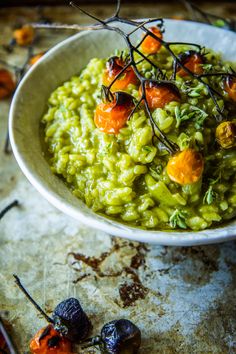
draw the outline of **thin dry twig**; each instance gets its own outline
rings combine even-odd
[[[15,200],[12,202],[3,209],[0,213],[0,221],[4,216],[5,214],[13,208],[19,206],[19,204],[18,200]]]
[[[206,88],[216,108],[217,114],[215,117],[218,122],[224,119],[224,108],[221,109],[218,102],[218,98],[222,98],[222,94],[203,79],[207,77],[223,76],[236,77],[236,75],[233,71],[228,73],[216,72],[200,74],[196,74],[183,64],[179,56],[174,53],[172,46],[183,45],[194,47],[197,53],[201,54],[203,47],[195,43],[181,42],[168,42],[157,36],[147,28],[145,26],[154,22],[163,32],[163,24],[164,22],[162,18],[151,18],[146,20],[140,19],[129,19],[121,17],[120,14],[121,2],[118,0],[116,5],[116,9],[113,16],[103,20],[97,17],[83,9],[76,2],[70,2],[70,5],[78,9],[84,14],[95,21],[97,22],[91,25],[83,26],[76,24],[71,25],[58,23],[30,23],[33,28],[58,29],[81,31],[88,30],[99,30],[104,29],[118,33],[125,41],[129,52],[127,62],[120,72],[116,76],[106,89],[106,93],[107,97],[111,97],[110,89],[117,79],[124,73],[127,68],[131,66],[140,82],[141,90],[141,98],[136,104],[131,114],[133,114],[139,105],[143,102],[153,131],[153,137],[160,141],[169,153],[175,153],[178,149],[177,145],[168,139],[158,126],[153,118],[152,113],[148,105],[146,94],[145,84],[148,80],[144,77],[138,69],[138,62],[135,62],[134,53],[138,54],[143,60],[148,62],[152,67],[156,69],[157,75],[152,81],[156,81],[158,83],[166,83],[166,76],[158,66],[153,61],[149,56],[143,54],[139,49],[140,46],[148,35],[157,41],[166,49],[173,59],[173,72],[168,82],[172,82],[173,86],[176,77],[177,67],[182,69],[192,78],[203,84]],[[142,30],[144,35],[137,45],[133,45],[130,38],[133,33],[138,30]],[[128,32],[123,31],[116,23],[124,23],[130,26],[132,29]]]

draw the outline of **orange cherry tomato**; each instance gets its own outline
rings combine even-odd
[[[190,148],[177,153],[170,158],[167,164],[167,172],[171,180],[181,185],[191,184],[197,182],[200,178],[203,172],[204,165],[204,161],[202,155],[198,152]]]
[[[121,58],[117,57],[112,57],[107,61],[106,65],[106,69],[103,76],[103,84],[108,87],[111,83],[126,65],[125,61]],[[135,86],[138,82],[138,80],[132,67],[130,65],[124,72],[120,77],[116,79],[114,83],[112,84],[111,89],[113,91],[122,90],[126,89],[129,84],[134,84]]]
[[[179,58],[182,64],[188,69],[195,74],[199,75],[203,73],[204,70],[203,69],[202,65],[204,62],[204,60],[201,54],[197,52],[193,51],[189,51],[185,53],[184,53],[179,56]],[[189,74],[183,69],[179,66],[178,66],[177,70],[177,74],[182,77],[188,76]]]
[[[151,110],[158,108],[162,108],[168,103],[172,101],[180,101],[180,94],[177,88],[174,84],[168,82],[164,82],[148,81],[148,79],[145,83],[145,89],[146,97],[148,105]],[[139,92],[140,98],[142,94],[142,89],[140,85]]]
[[[30,66],[34,65],[45,53],[43,52],[41,53],[40,53],[31,57],[29,63]]]
[[[24,25],[24,26],[20,28],[15,30],[13,33],[13,37],[18,45],[22,46],[26,46],[32,43],[33,42],[35,33],[33,28],[32,27],[28,25]]]
[[[180,15],[175,15],[171,16],[171,19],[178,20],[185,20],[186,18],[184,16]]]
[[[147,35],[147,37],[142,42],[140,47],[143,53],[144,52],[146,54],[153,54],[157,53],[160,49],[162,45],[161,42],[149,35]],[[150,27],[149,30],[151,32],[156,36],[161,39],[163,38],[163,37],[162,33],[158,27]]]
[[[16,88],[16,84],[14,80],[13,79],[12,75],[8,70],[4,69],[0,69],[0,99],[2,99],[11,95],[15,89]]]
[[[225,81],[224,84],[224,88],[225,90],[228,94],[230,98],[234,101],[236,101],[236,77],[232,77],[228,76]]]
[[[118,134],[120,129],[124,127],[128,119],[128,118],[134,107],[133,98],[128,94],[124,92],[115,92],[114,94],[112,102],[100,103],[97,107],[95,113],[94,120],[96,127],[100,129],[103,132],[109,134]]]
[[[37,332],[32,340],[31,339],[30,346],[30,350],[31,354],[72,354],[72,346],[71,342],[67,339],[63,337],[54,329],[52,325],[48,325]]]

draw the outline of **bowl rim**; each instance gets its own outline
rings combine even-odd
[[[33,66],[27,71],[17,88],[12,100],[9,113],[9,133],[12,149],[15,157],[22,171],[29,181],[44,198],[54,206],[66,214],[80,221],[87,226],[100,230],[112,235],[129,239],[135,241],[162,245],[181,246],[187,246],[214,243],[231,240],[236,238],[236,225],[233,230],[229,235],[228,227],[230,223],[226,226],[198,231],[178,231],[146,230],[126,225],[119,222],[114,222],[118,225],[113,227],[112,223],[105,223],[101,220],[94,219],[92,214],[87,216],[78,208],[72,206],[56,193],[47,188],[44,182],[34,172],[27,163],[19,151],[17,145],[17,133],[14,129],[14,119],[21,90],[25,83],[30,78],[31,74],[43,61],[61,48],[69,43],[74,41],[78,38],[85,36],[92,31],[83,31],[69,37],[55,45]],[[210,27],[214,31],[223,31],[228,34],[230,31],[219,28],[213,27],[209,25],[191,21],[164,19],[165,22],[187,23],[191,26],[203,26]],[[106,221],[111,220],[104,215],[103,217]]]

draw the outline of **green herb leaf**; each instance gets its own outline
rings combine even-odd
[[[191,107],[194,113],[194,119],[195,123],[194,125],[196,129],[200,129],[202,128],[206,118],[208,117],[208,114],[204,111],[197,107],[193,106]]]
[[[212,185],[210,185],[204,196],[203,201],[204,204],[208,204],[209,205],[213,203],[217,196],[217,194],[213,189]]]
[[[183,229],[186,229],[187,227],[185,219],[186,219],[187,213],[187,212],[176,209],[170,217],[169,220],[170,225],[172,228],[176,228],[177,226]]]
[[[180,110],[179,106],[176,106],[175,109],[176,124],[176,128],[178,128],[182,122],[187,120],[190,119],[191,119],[191,116],[189,114],[185,114],[187,113],[187,110],[186,109]]]
[[[203,203],[206,204],[210,205],[211,204],[215,201],[218,196],[218,195],[213,189],[213,185],[215,185],[221,178],[221,172],[218,177],[215,179],[209,179],[209,186],[203,198]]]
[[[200,87],[195,87],[197,88],[191,88],[187,89],[187,92],[188,96],[193,98],[200,97],[201,95],[202,87],[198,88]]]
[[[175,107],[176,127],[177,128],[179,127],[182,122],[190,119],[194,119],[195,123],[195,128],[198,129],[202,128],[203,125],[205,120],[208,116],[208,115],[206,112],[199,108],[195,106],[190,106],[191,111],[190,112],[186,109],[180,110],[179,106],[178,106],[176,107]]]

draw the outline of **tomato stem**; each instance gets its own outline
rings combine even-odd
[[[82,26],[75,24],[70,25],[57,23],[31,23],[30,25],[34,28],[43,28],[77,30],[91,30],[106,29],[117,33],[125,39],[129,52],[129,61],[116,76],[109,85],[104,92],[107,99],[111,100],[110,91],[111,87],[131,65],[141,84],[144,82],[145,78],[139,71],[137,66],[140,61],[136,63],[134,59],[134,53],[136,53],[140,56],[153,67],[156,69],[158,82],[162,83],[166,80],[166,76],[158,66],[150,59],[148,55],[143,54],[139,49],[144,40],[149,36],[160,43],[169,53],[172,57],[174,62],[172,74],[169,81],[174,81],[176,78],[177,67],[181,68],[186,74],[202,83],[206,88],[210,97],[215,105],[217,113],[215,117],[218,122],[224,119],[224,109],[221,109],[217,101],[217,97],[222,97],[222,94],[209,84],[204,81],[204,77],[224,76],[236,77],[236,75],[233,71],[228,73],[216,72],[210,73],[196,74],[186,66],[174,52],[171,47],[179,45],[188,45],[196,48],[197,53],[202,54],[203,47],[199,44],[187,42],[168,42],[159,37],[149,29],[144,26],[156,22],[157,27],[163,32],[162,28],[165,21],[161,18],[149,18],[148,20],[136,19],[128,19],[120,16],[121,1],[117,0],[116,7],[114,15],[103,20],[97,17],[78,6],[76,2],[72,1],[71,0],[70,5],[78,9],[83,13],[97,22],[97,23],[86,26]],[[172,153],[177,149],[176,144],[167,139],[165,135],[157,126],[153,119],[152,114],[148,105],[144,86],[142,85],[143,90],[142,95],[142,100],[144,101],[146,110],[152,127],[154,136],[163,143],[168,151]],[[130,40],[131,35],[138,30],[141,30],[145,33],[143,37],[135,47]],[[182,2],[192,11],[198,11],[205,19],[205,21],[209,22],[208,14],[205,13],[200,10],[187,1],[183,0]],[[133,27],[128,33],[122,30],[114,24],[116,22],[124,23]],[[141,101],[138,102],[132,111],[129,117],[134,113]],[[20,76],[24,73],[22,68]],[[158,132],[158,137],[155,133],[156,129]]]
[[[162,28],[164,20],[159,18],[154,19],[152,18],[144,21],[142,20],[132,20],[120,17],[119,13],[120,11],[120,0],[118,0],[115,13],[112,17],[102,20],[82,9],[77,4],[73,3],[71,4],[91,18],[97,21],[99,23],[90,26],[86,26],[82,29],[91,29],[95,30],[101,28],[113,31],[122,36],[125,40],[129,51],[130,61],[114,79],[108,87],[109,90],[113,84],[128,67],[132,66],[139,81],[142,84],[145,79],[139,71],[134,59],[134,52],[141,56],[143,60],[145,60],[154,67],[155,67],[159,75],[158,80],[159,82],[163,82],[166,78],[161,69],[149,58],[138,49],[147,36],[150,36],[161,44],[169,53],[172,57],[174,62],[173,71],[171,78],[171,80],[175,80],[177,66],[184,70],[186,74],[202,83],[206,88],[216,108],[218,115],[215,117],[217,121],[221,121],[223,118],[223,111],[220,107],[217,101],[217,96],[222,97],[221,93],[216,90],[204,81],[204,77],[211,76],[222,76],[222,73],[217,73],[201,74],[203,75],[196,74],[185,66],[171,48],[171,46],[178,45],[187,45],[196,47],[199,53],[202,51],[202,46],[195,43],[177,42],[167,42],[150,31],[150,30],[144,26],[153,22],[159,22],[157,27]],[[148,105],[144,87],[142,94],[142,100],[144,101],[147,113],[148,114],[153,131],[154,136],[164,144],[166,148],[170,153],[174,153],[177,148],[175,144],[167,139],[164,133],[160,131],[152,117],[152,114]],[[130,40],[130,36],[139,29],[143,30],[145,33],[144,37],[141,39],[137,46],[133,45]],[[136,27],[128,33],[115,26],[110,25],[115,21]],[[140,100],[131,112],[132,115],[140,104]],[[156,129],[158,132],[158,137],[155,133]],[[234,75],[234,73],[229,73],[229,75]],[[223,76],[227,75],[223,72]]]
[[[13,274],[14,279],[15,277],[15,282],[17,286],[18,286],[28,299],[39,312],[41,313],[48,323],[50,323],[54,324],[54,323],[53,319],[48,316],[42,308],[38,305],[25,288],[22,284],[19,278],[16,274]]]

